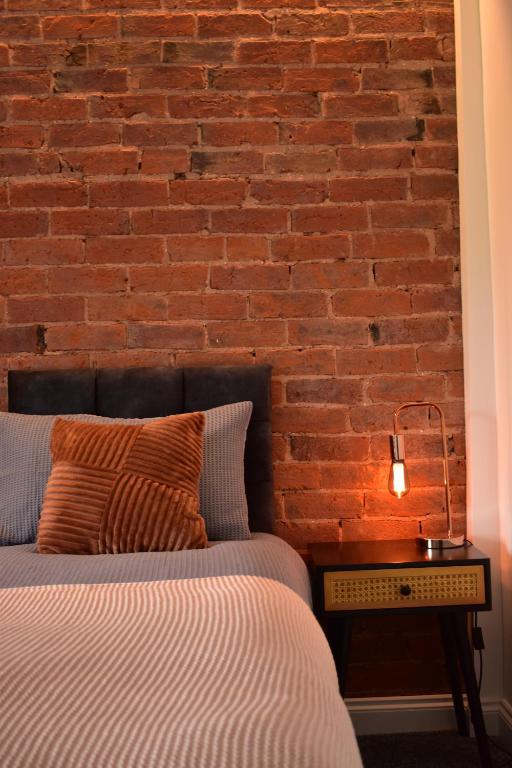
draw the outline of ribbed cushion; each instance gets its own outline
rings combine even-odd
[[[31,543],[35,541],[44,492],[51,470],[50,440],[53,426],[57,417],[49,415],[30,415],[11,413],[0,413],[0,545]],[[244,479],[244,453],[247,429],[252,411],[252,402],[239,402],[204,411],[205,423],[203,438],[203,465],[200,484],[200,511],[205,519],[208,538],[218,540],[241,540],[250,538],[247,503]],[[61,418],[90,423],[115,423],[140,424],[149,421],[136,419],[115,419],[88,414],[72,414]]]
[[[202,436],[205,418],[201,412],[158,419],[139,425],[113,424],[90,424],[57,419],[52,434],[51,446],[53,466],[45,493],[37,539],[38,552],[45,554],[111,554],[205,548],[207,543],[204,521],[199,512],[199,479],[202,461]]]

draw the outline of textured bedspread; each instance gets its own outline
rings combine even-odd
[[[287,585],[310,604],[310,586],[307,570],[302,560],[292,548],[278,537],[262,533],[255,533],[251,540],[241,541],[215,542],[208,550],[190,550],[175,552],[87,556],[73,555],[40,555],[35,550],[35,545],[0,547],[0,588],[57,584],[137,582],[228,575],[251,575],[268,577]]]
[[[348,714],[338,693],[335,667],[325,638],[305,602],[286,587],[273,580],[249,575],[124,584],[72,585],[0,589],[0,649],[2,685],[0,700],[0,766],[13,768],[362,768]]]

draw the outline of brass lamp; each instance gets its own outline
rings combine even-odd
[[[426,407],[434,409],[440,417],[443,454],[444,486],[445,491],[447,526],[446,536],[438,538],[420,536],[418,540],[426,549],[441,549],[462,547],[465,543],[465,535],[455,536],[452,527],[452,516],[449,477],[448,455],[446,433],[446,429],[444,413],[438,405],[428,402],[410,402],[402,405],[394,411],[394,433],[390,438],[392,462],[390,470],[388,487],[391,494],[400,499],[409,492],[410,487],[407,469],[405,463],[405,446],[404,435],[399,433],[399,416],[402,411],[409,408]]]

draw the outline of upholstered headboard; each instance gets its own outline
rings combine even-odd
[[[9,411],[28,414],[88,413],[121,418],[148,418],[206,409],[249,399],[253,404],[253,413],[248,430],[245,457],[245,477],[251,531],[271,532],[273,523],[273,496],[272,491],[270,366],[241,366],[235,367],[102,369],[93,370],[10,371],[8,375]]]

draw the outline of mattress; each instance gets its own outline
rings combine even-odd
[[[0,590],[0,650],[2,662],[2,695],[0,699],[0,765],[4,768],[215,768],[362,768],[351,722],[339,693],[334,663],[325,637],[305,602],[286,586],[270,578],[236,575],[139,583],[51,585]]]
[[[250,540],[215,542],[206,550],[188,550],[177,552],[145,553],[114,555],[38,555],[34,544],[0,547],[0,589],[8,588],[62,584],[91,584],[144,582],[238,575],[259,576],[274,580],[289,587],[310,605],[311,596],[308,572],[302,559],[284,540],[269,534],[255,532]]]

